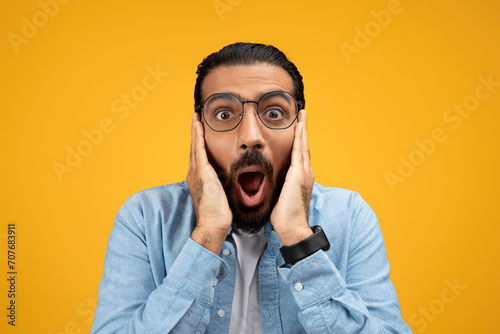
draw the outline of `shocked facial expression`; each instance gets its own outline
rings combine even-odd
[[[244,231],[249,232],[256,232],[266,223],[279,196],[289,165],[296,121],[286,129],[271,129],[265,126],[257,115],[257,103],[244,103],[245,117],[235,129],[225,132],[217,132],[213,130],[203,121],[207,154],[210,162],[218,174],[227,195],[229,204],[233,212],[233,224]],[[248,65],[241,65],[221,66],[215,69],[206,76],[202,88],[202,95],[204,99],[216,93],[231,93],[239,97],[243,101],[258,101],[265,94],[272,91],[283,91],[293,94],[293,82],[289,74],[282,68],[264,63]]]

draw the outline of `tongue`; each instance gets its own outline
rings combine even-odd
[[[244,191],[250,195],[254,195],[259,189],[263,181],[264,177],[264,175],[260,172],[248,172],[240,175],[239,180],[240,183]]]

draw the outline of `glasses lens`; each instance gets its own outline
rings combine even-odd
[[[289,127],[295,120],[297,113],[297,104],[295,99],[291,95],[286,92],[280,91],[266,93],[260,100],[259,105],[259,115],[263,123],[270,128],[276,129]]]
[[[219,94],[215,94],[206,100],[203,110],[205,120],[211,128],[217,131],[224,131],[232,129],[236,127],[241,118],[242,109],[242,105],[240,101],[237,97],[231,94],[223,93]]]

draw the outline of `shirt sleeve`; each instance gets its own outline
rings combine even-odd
[[[99,299],[91,334],[104,333],[203,333],[210,320],[210,309],[213,305],[215,280],[221,280],[227,275],[228,267],[224,261],[189,238],[174,262],[161,285],[156,286],[148,256],[147,244],[143,227],[135,221],[125,204],[120,210],[115,220],[115,224],[110,235],[104,266],[104,272],[99,289]]]
[[[358,215],[353,228],[350,243],[345,279],[341,274],[326,252],[321,250],[301,261],[291,268],[278,268],[279,272],[284,280],[289,286],[299,309],[299,320],[308,333],[413,333],[409,327],[402,318],[399,303],[395,289],[389,277],[390,269],[383,238],[377,219],[372,209],[365,203]],[[335,244],[335,239],[329,242]]]

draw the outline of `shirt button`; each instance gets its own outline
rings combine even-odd
[[[231,251],[228,249],[224,249],[223,251],[223,255],[227,256],[231,254]]]
[[[294,285],[294,289],[297,291],[301,291],[303,288],[303,284],[301,283],[297,283]]]
[[[219,282],[218,279],[215,279],[212,284],[213,287],[215,287],[218,283]]]
[[[217,316],[220,318],[224,317],[225,315],[225,311],[221,309],[220,308],[217,312]]]

